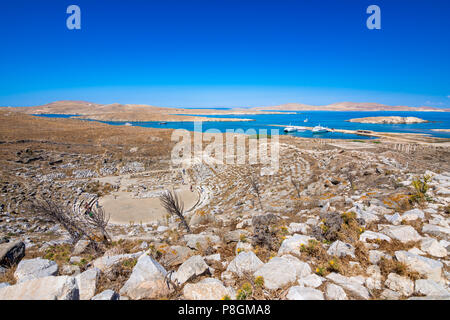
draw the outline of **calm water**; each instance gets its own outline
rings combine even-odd
[[[335,129],[364,130],[371,130],[379,132],[393,132],[422,133],[429,134],[436,137],[450,138],[450,132],[434,132],[429,129],[450,129],[450,112],[395,112],[391,111],[369,112],[362,112],[358,111],[350,112],[320,111],[302,111],[295,114],[250,115],[230,115],[208,116],[207,117],[254,119],[256,121],[244,122],[203,122],[201,130],[217,129],[224,133],[228,129],[241,129],[245,131],[249,129],[267,129],[269,134],[271,130],[278,129],[280,134],[285,134],[282,127],[274,127],[270,125],[281,125],[285,126],[289,125],[314,127],[316,125],[320,125]],[[424,119],[433,122],[418,124],[364,124],[347,122],[345,121],[353,118],[372,117],[374,116],[412,116]],[[158,128],[187,129],[185,130],[194,131],[194,123],[190,122],[168,122],[164,125],[160,125],[159,122],[129,122],[134,126]],[[337,132],[330,133],[314,134],[310,131],[290,133],[288,134],[301,137],[329,138],[338,139],[370,139],[368,137],[350,134],[336,133]],[[113,125],[124,125],[125,122],[103,121],[102,122]],[[66,118],[72,115],[40,115],[47,117],[61,117]],[[302,122],[308,118],[308,122]]]

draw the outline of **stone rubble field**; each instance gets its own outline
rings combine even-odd
[[[114,300],[141,299],[273,299],[306,300],[450,299],[450,152],[448,148],[420,146],[409,152],[398,151],[386,142],[364,142],[357,148],[341,147],[334,141],[327,142],[286,137],[280,140],[280,169],[272,174],[262,165],[212,165],[196,163],[181,174],[181,168],[171,168],[167,157],[144,158],[137,147],[127,149],[126,157],[115,157],[115,150],[108,154],[53,151],[35,147],[23,148],[10,156],[2,170],[0,209],[0,299]],[[145,224],[135,223],[107,226],[113,240],[96,251],[88,240],[82,239],[74,243],[63,227],[26,210],[25,203],[37,195],[52,197],[66,204],[82,194],[106,195],[121,188],[120,181],[115,185],[94,180],[103,177],[119,177],[123,175],[135,175],[146,181],[126,186],[134,198],[144,198],[159,188],[184,183],[192,184],[199,194],[198,204],[186,214],[191,231],[186,231],[175,216]],[[414,184],[428,176],[426,199],[418,199]],[[155,170],[154,174],[144,174],[150,170]]]

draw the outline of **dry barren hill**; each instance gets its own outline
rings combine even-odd
[[[261,107],[253,108],[253,110],[284,110],[295,111],[308,110],[341,111],[439,111],[444,112],[449,110],[431,107],[419,107],[397,106],[391,106],[375,103],[342,102],[328,105],[317,106],[295,103],[282,104],[282,105],[266,107]]]
[[[224,118],[209,118],[195,115],[225,115],[270,114],[275,112],[266,112],[262,111],[238,109],[234,110],[189,109],[175,108],[166,108],[147,105],[125,104],[98,104],[82,101],[58,101],[40,106],[24,107],[14,107],[1,108],[8,111],[21,112],[28,114],[63,114],[76,115],[80,118],[87,119],[109,121],[253,121],[250,119]]]

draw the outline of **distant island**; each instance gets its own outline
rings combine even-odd
[[[411,117],[389,116],[381,116],[379,117],[372,117],[358,118],[347,120],[345,121],[350,122],[360,123],[381,124],[407,124],[422,123],[426,123],[430,121],[415,117]]]
[[[79,119],[86,119],[104,121],[138,122],[153,121],[176,122],[211,121],[253,121],[253,119],[233,117],[217,117],[234,115],[236,116],[270,114],[295,114],[295,111],[321,110],[326,111],[427,111],[446,112],[450,111],[449,109],[443,109],[427,107],[390,106],[374,103],[343,102],[322,106],[315,106],[293,103],[269,107],[221,109],[196,108],[177,108],[161,107],[149,105],[127,104],[121,104],[117,103],[109,104],[101,104],[83,101],[68,101],[58,101],[39,106],[21,107],[0,107],[0,110],[19,112],[29,114],[54,114],[69,115]],[[395,123],[404,123],[402,122],[392,122]]]
[[[256,107],[251,109],[254,110],[264,111],[271,110],[296,111],[411,111],[415,112],[424,111],[445,112],[449,112],[450,109],[446,109],[433,107],[423,106],[419,107],[399,106],[391,106],[377,103],[355,102],[340,102],[327,105],[322,105],[318,106],[296,103],[289,103],[276,106],[264,107]]]
[[[431,129],[431,131],[442,132],[450,132],[450,129]]]

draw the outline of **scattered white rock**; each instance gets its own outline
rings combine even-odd
[[[29,280],[51,276],[56,275],[58,271],[58,265],[53,261],[45,259],[40,258],[31,259],[23,260],[19,263],[15,272],[14,271],[14,276],[18,283],[24,282]]]
[[[253,247],[250,242],[244,242],[240,241],[236,243],[235,254],[237,254],[243,251],[252,251]]]
[[[447,249],[443,246],[437,240],[433,238],[426,238],[421,241],[421,249],[431,255],[437,257],[442,258],[447,256]]]
[[[232,289],[226,288],[220,280],[212,278],[206,278],[197,283],[193,284],[189,283],[184,286],[183,291],[184,298],[188,300],[220,300],[226,296],[228,296],[233,299],[235,295]]]
[[[186,246],[187,246],[192,249],[199,250],[198,245],[202,248],[207,248],[210,244],[214,245],[220,242],[220,238],[218,236],[210,234],[188,234],[183,236],[183,240],[186,242]]]
[[[445,237],[443,238],[450,236],[450,228],[440,226],[431,224],[424,224],[422,230],[423,233],[427,233],[436,236]]]
[[[408,252],[418,255],[425,255],[427,254],[416,247],[414,247],[410,249],[409,248]]]
[[[325,281],[325,279],[315,274],[311,274],[307,276],[299,279],[298,279],[297,283],[301,286],[316,288],[322,285],[323,281]]]
[[[343,288],[337,285],[330,283],[328,283],[326,287],[326,297],[330,300],[348,300],[348,298]]]
[[[324,298],[323,293],[319,290],[311,288],[299,286],[294,286],[290,288],[286,297],[289,300],[324,300]]]
[[[146,298],[151,299],[166,296],[170,291],[165,282],[166,270],[154,259],[146,254],[143,254],[138,260],[134,268],[130,277],[121,289],[119,293],[133,299],[142,299]]]
[[[416,208],[405,212],[402,215],[402,221],[410,221],[420,219],[424,219],[425,216],[423,211],[419,209]]]
[[[407,225],[394,226],[386,225],[388,226],[384,226],[381,232],[385,234],[391,238],[396,239],[404,243],[412,241],[418,241],[422,239],[422,235],[421,237],[416,230],[411,226]]]
[[[295,282],[296,278],[296,271],[295,267],[290,264],[287,260],[278,257],[274,257],[267,263],[263,265],[255,272],[254,276],[257,277],[261,276],[264,280],[264,286],[268,289],[274,290],[282,287],[290,283]]]
[[[114,300],[119,300],[120,297],[119,294],[118,294],[112,290],[108,289],[109,290],[105,290],[92,298],[91,300],[105,300],[109,301]]]
[[[392,259],[392,257],[384,252],[377,250],[371,250],[370,249],[368,258],[370,263],[374,264],[378,264],[382,257],[383,258],[388,259]]]
[[[302,244],[306,246],[308,243],[308,241],[314,239],[312,238],[304,235],[294,234],[295,235],[286,238],[282,243],[280,247],[278,252],[278,256],[280,256],[286,254],[294,253],[295,254],[300,255],[300,247]]]
[[[75,277],[79,290],[79,296],[80,300],[90,300],[95,294],[97,283],[100,276],[101,271],[97,268],[91,268],[78,275]]]
[[[354,251],[355,250],[353,246],[338,240],[334,242],[333,242],[327,251],[328,254],[332,256],[342,257],[346,256],[350,256],[354,258],[355,258]]]
[[[66,276],[50,276],[48,277],[43,277],[37,278],[6,287],[0,289],[0,300],[79,300],[79,294],[78,287],[74,277]]]
[[[381,272],[379,267],[375,265],[372,265],[367,268],[367,272],[370,276],[365,280],[365,284],[368,289],[371,290],[380,290],[382,287],[382,277]]]
[[[90,243],[90,241],[88,240],[79,240],[75,245],[72,254],[76,256],[81,254],[86,250]]]
[[[450,292],[441,284],[429,279],[420,279],[415,281],[415,293],[418,294],[429,296],[446,296],[450,295]]]
[[[441,262],[418,255],[405,251],[396,251],[395,256],[397,259],[399,261],[406,264],[411,270],[415,271],[424,276],[428,278],[436,281],[440,281],[442,273],[443,264]]]
[[[178,283],[178,284],[182,284],[188,281],[192,278],[204,274],[208,270],[208,266],[200,255],[196,255],[191,257],[187,260],[178,268],[177,272],[173,275],[172,279]]]
[[[309,232],[310,228],[307,224],[303,223],[296,223],[292,222],[289,226],[288,229],[289,233],[297,233],[306,234]]]
[[[402,295],[407,297],[413,294],[414,290],[414,282],[409,279],[410,278],[400,276],[400,275],[394,273],[390,273],[387,278],[385,282],[386,287],[387,287],[392,290],[398,292]]]
[[[381,294],[381,297],[387,300],[398,300],[400,299],[402,295],[399,293],[395,291],[389,289],[385,289]]]
[[[346,277],[341,275],[337,273],[331,273],[325,277],[346,289],[350,291],[354,294],[366,300],[370,298],[370,295],[368,291],[362,284],[365,280],[363,279],[362,281],[356,277]]]
[[[134,259],[139,257],[144,254],[142,253],[144,252],[139,252],[130,254],[112,255],[105,255],[99,258],[98,258],[92,262],[93,267],[95,267],[99,269],[103,272],[108,272],[110,269],[126,260],[130,259]]]
[[[391,238],[381,233],[374,232],[369,230],[366,231],[360,235],[359,240],[363,242],[366,242],[366,240],[375,240],[379,239],[380,240],[384,240],[390,242],[391,240]]]
[[[296,277],[299,278],[305,277],[311,274],[312,272],[311,268],[308,263],[301,261],[297,258],[289,254],[287,254],[280,257],[285,260],[296,269]]]
[[[400,225],[402,218],[399,213],[396,213],[392,215],[384,215],[384,216],[391,224],[396,225]]]
[[[233,272],[239,276],[241,276],[245,273],[253,273],[263,265],[263,263],[251,250],[250,252],[240,252],[230,263],[227,268],[227,271]]]

